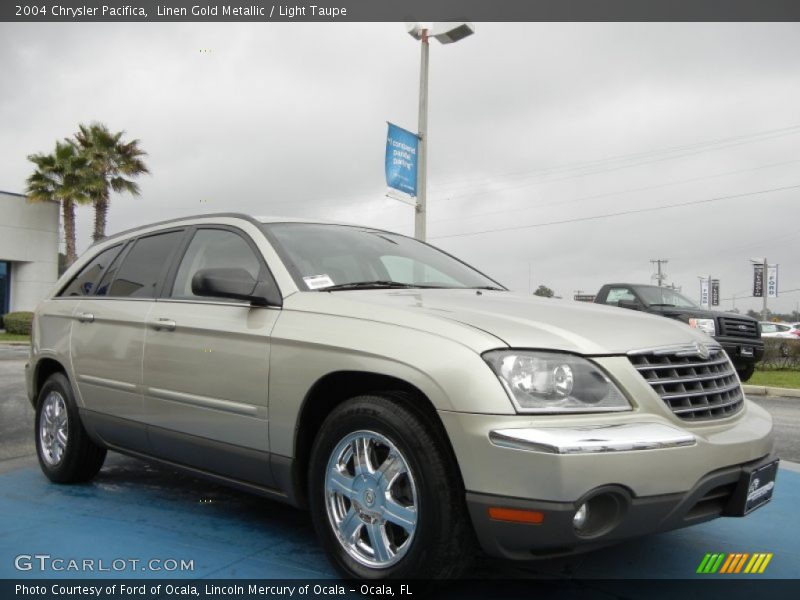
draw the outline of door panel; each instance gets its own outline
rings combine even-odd
[[[86,298],[80,302],[74,316],[71,343],[72,362],[78,389],[86,409],[109,415],[124,420],[118,429],[129,427],[137,431],[124,435],[114,427],[97,433],[111,444],[122,444],[135,450],[146,451],[146,436],[143,424],[143,401],[141,391],[145,325],[147,315],[155,302],[145,300],[103,299]]]
[[[263,279],[266,268],[252,241],[238,230],[220,227],[200,228],[195,231],[171,280],[165,286],[165,298],[159,300],[147,323],[143,378],[145,410],[153,452],[158,456],[228,476],[269,486],[272,479],[268,464],[268,391],[270,336],[280,310],[252,306],[248,303],[195,296],[191,281],[198,270],[212,268],[244,268],[256,279]]]
[[[92,275],[91,285],[86,285],[79,276],[75,293],[86,294],[75,312],[72,333],[71,352],[76,381],[86,409],[112,418],[100,419],[95,432],[110,444],[144,452],[148,450],[142,391],[142,363],[144,354],[145,326],[150,311],[154,308],[157,292],[167,273],[172,257],[185,235],[185,230],[177,229],[142,236],[127,246],[125,251],[109,264],[106,260],[100,261],[105,272],[97,284],[95,269],[86,268]]]
[[[206,447],[212,442],[268,453],[268,395],[269,336],[280,311],[272,309],[220,304],[158,301],[148,321],[144,367],[145,394],[144,401],[146,422],[152,426],[172,432],[203,438],[196,443]],[[170,454],[178,448],[168,441],[168,436],[153,429],[150,436],[154,452],[164,458],[185,461],[193,456],[181,451],[181,458]],[[208,466],[201,453],[196,453],[196,467],[203,468]],[[175,329],[163,328],[161,318],[175,322]]]

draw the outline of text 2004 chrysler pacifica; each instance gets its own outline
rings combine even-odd
[[[616,309],[518,295],[453,257],[416,240],[374,228],[222,214],[181,219],[132,230],[97,243],[65,275],[35,313],[27,381],[30,398],[36,409],[36,442],[42,470],[52,481],[87,481],[101,468],[107,449],[159,460],[310,510],[319,538],[334,564],[347,575],[367,578],[457,576],[478,546],[491,555],[521,560],[589,549],[631,537],[686,526],[721,516],[742,516],[771,498],[776,470],[769,414],[745,399],[734,368],[714,340],[676,321]]]

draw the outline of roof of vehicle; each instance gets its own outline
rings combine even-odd
[[[669,291],[678,292],[678,290],[673,290],[672,288],[663,286],[659,286],[651,284],[629,283],[609,283],[602,286],[603,287],[625,286],[634,287],[641,287],[660,288]]]
[[[659,287],[666,290],[673,292],[678,291],[671,288],[663,286],[654,285],[651,283],[604,283],[603,286],[604,287],[608,285],[628,285],[632,287]]]
[[[224,212],[217,213],[208,213],[192,215],[188,215],[176,218],[149,223],[115,233],[95,242],[92,246],[102,242],[106,242],[113,239],[126,236],[142,230],[163,225],[176,225],[186,221],[204,218],[236,218],[245,220],[256,225],[267,223],[308,223],[354,225],[349,223],[345,223],[313,218],[269,216],[254,216],[246,213]]]

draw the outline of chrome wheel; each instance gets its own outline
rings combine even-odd
[[[394,444],[383,435],[370,431],[356,431],[343,438],[336,446],[330,456],[325,473],[325,496],[328,520],[338,540],[347,553],[360,564],[370,567],[385,568],[397,563],[407,552],[413,539],[418,519],[418,496],[415,482],[407,461]]]
[[[61,463],[67,448],[68,438],[68,419],[66,403],[64,398],[58,391],[51,391],[43,402],[39,426],[40,446],[43,459],[49,466],[55,466]]]

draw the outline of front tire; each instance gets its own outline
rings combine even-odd
[[[312,448],[309,472],[309,501],[314,525],[323,547],[336,568],[348,577],[363,579],[415,578],[441,579],[457,577],[470,564],[474,549],[473,534],[466,510],[463,486],[446,442],[419,412],[410,407],[408,396],[360,396],[345,402],[332,411],[323,424]]]
[[[95,444],[89,437],[81,423],[70,383],[63,373],[55,373],[48,378],[40,391],[37,403],[35,426],[36,449],[41,469],[50,480],[57,483],[73,483],[87,481],[94,477],[102,466],[106,455],[106,449]]]
[[[754,373],[755,369],[755,363],[750,363],[746,365],[737,369],[737,371],[740,381],[743,383],[747,381],[751,378]]]

